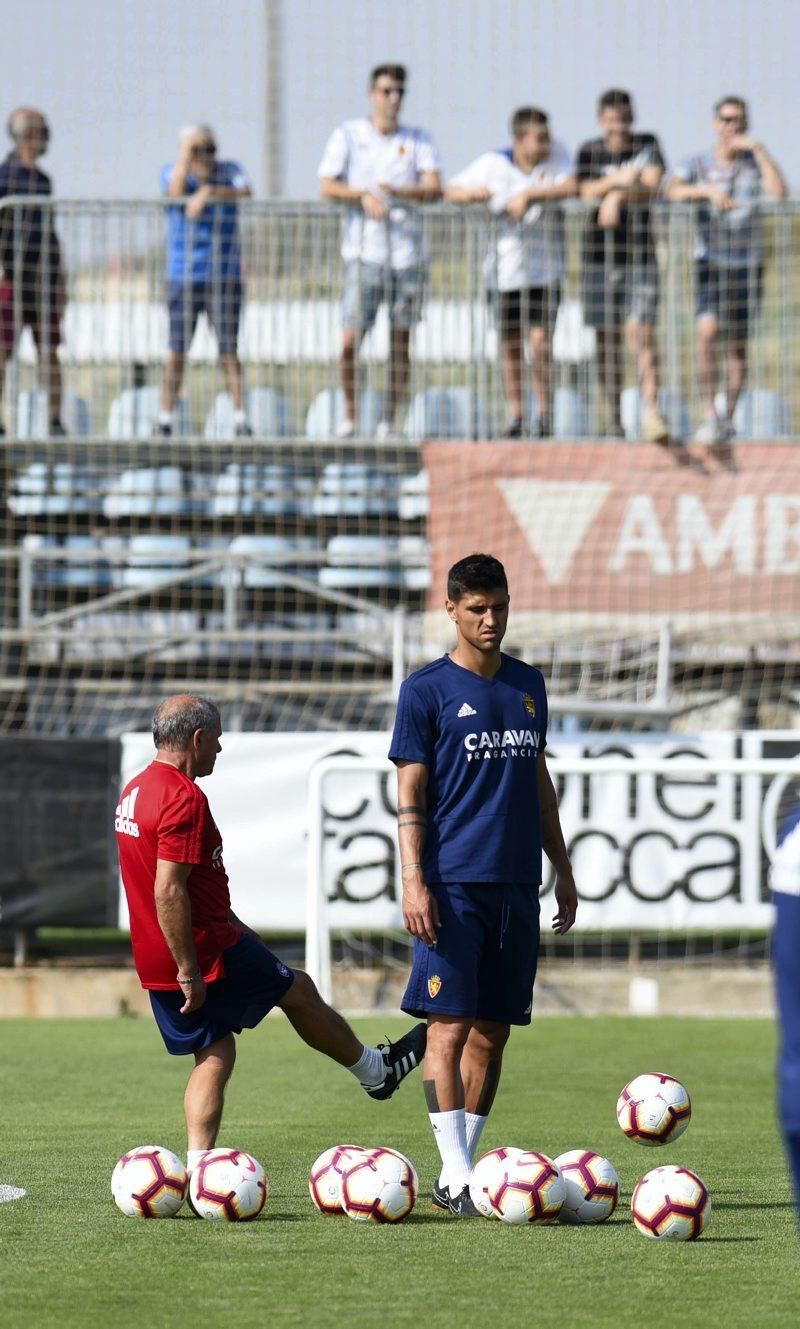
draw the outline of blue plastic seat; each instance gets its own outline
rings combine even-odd
[[[395,474],[357,463],[330,463],[323,468],[318,492],[313,499],[313,513],[320,516],[396,516],[398,512],[398,480]]]
[[[666,389],[661,389],[658,394],[658,402],[659,410],[669,426],[671,438],[682,440],[689,438],[691,434],[691,425],[689,413],[686,403],[679,393]],[[642,436],[643,405],[640,392],[637,388],[625,388],[620,396],[620,417],[627,440],[640,440]]]
[[[123,471],[115,476],[103,501],[103,511],[106,517],[114,518],[134,516],[161,515],[186,515],[192,511],[193,503],[184,494],[184,474],[176,465]]]
[[[735,408],[733,418],[733,424],[737,437],[742,439],[765,440],[785,438],[791,434],[791,414],[787,403],[775,391],[759,387],[752,387],[742,392]]]
[[[290,433],[288,408],[285,398],[269,387],[259,387],[247,391],[245,398],[245,409],[248,422],[257,438],[287,437]],[[229,393],[219,393],[205,422],[204,436],[209,439],[232,440],[235,436],[233,403]]]
[[[285,585],[281,572],[286,572],[316,582],[317,570],[314,563],[292,562],[292,557],[300,552],[314,551],[318,543],[309,537],[292,538],[273,536],[240,535],[231,541],[229,547],[230,553],[241,557],[242,565],[235,578],[246,588],[277,588]]]
[[[416,394],[411,401],[406,418],[405,433],[408,438],[418,440],[427,438],[444,439],[456,439],[487,438],[491,436],[491,429],[487,411],[479,394],[466,387],[431,388]]]
[[[49,438],[49,419],[47,394],[43,390],[22,391],[17,397],[15,419],[15,432],[17,438],[35,440]],[[61,413],[61,420],[70,437],[88,437],[91,433],[91,418],[88,404],[84,398],[73,393],[65,393],[62,400]]]
[[[308,408],[305,424],[305,436],[314,440],[327,440],[335,437],[337,429],[344,419],[344,395],[341,389],[324,389],[315,396]],[[360,393],[355,435],[360,438],[373,438],[378,423],[383,417],[383,395],[372,389],[366,389]]]
[[[111,439],[140,439],[151,438],[160,413],[161,391],[158,386],[144,386],[124,390],[112,401],[109,413],[108,430]],[[189,415],[186,402],[182,400],[177,404],[173,417],[173,436],[195,436],[197,431]]]
[[[191,548],[190,537],[163,535],[141,535],[131,537],[128,543],[128,563],[114,574],[114,583],[129,588],[143,588],[155,585],[177,571],[185,570],[190,562],[187,556]]]
[[[281,516],[310,515],[315,484],[311,477],[299,475],[291,466],[230,463],[214,481],[214,491],[209,504],[210,516],[260,515]]]
[[[327,548],[327,566],[321,568],[319,575],[320,585],[331,589],[352,590],[400,586],[402,580],[398,539],[363,536],[335,536],[329,540]]]

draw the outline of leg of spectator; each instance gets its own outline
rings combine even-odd
[[[389,390],[388,417],[390,424],[395,425],[399,410],[405,401],[410,371],[409,347],[410,343],[410,328],[393,326],[391,330],[389,376]]]
[[[356,383],[357,373],[356,360],[358,344],[358,338],[355,330],[345,329],[342,335],[342,340],[339,365],[341,381],[345,405],[345,419],[356,422]]]
[[[610,327],[596,328],[598,360],[598,370],[602,392],[607,404],[607,429],[614,435],[621,434],[620,401],[622,378],[621,333],[619,327]]]
[[[517,326],[501,329],[500,355],[501,361],[501,370],[509,420],[512,427],[522,420],[523,411],[522,404],[523,346],[521,330]]]
[[[166,413],[171,413],[176,405],[180,391],[183,376],[184,364],[184,355],[180,353],[170,350],[167,355],[162,386],[162,410]]]
[[[232,352],[220,353],[220,360],[231,397],[234,411],[239,412],[243,411],[243,385],[241,365],[236,354]]]
[[[698,382],[704,416],[711,420],[715,415],[715,398],[718,382],[718,343],[720,327],[718,319],[712,315],[703,315],[698,319],[697,334]]]
[[[61,420],[62,394],[62,373],[56,347],[51,346],[49,350],[46,380],[44,387],[48,401],[49,420],[50,424],[59,424]]]
[[[3,403],[5,384],[5,374],[7,358],[7,353],[4,346],[0,346],[0,436],[5,433],[5,421],[3,409]]]
[[[628,349],[636,363],[639,386],[645,410],[650,411],[657,411],[658,373],[658,363],[654,340],[652,325],[636,320],[629,320],[626,325],[626,341]]]
[[[747,345],[744,340],[728,340],[726,351],[726,415],[731,419],[747,377]]]
[[[551,427],[552,410],[551,391],[551,343],[548,329],[542,326],[531,327],[529,335],[532,364],[532,378],[537,404],[540,432]]]
[[[233,1070],[236,1056],[235,1037],[230,1034],[195,1055],[195,1066],[189,1078],[184,1097],[184,1107],[187,1129],[187,1146],[189,1150],[204,1150],[214,1147],[222,1118],[225,1088]]]

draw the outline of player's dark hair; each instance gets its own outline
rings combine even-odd
[[[406,67],[398,63],[384,63],[373,68],[370,75],[370,89],[374,88],[377,82],[380,77],[390,77],[394,79],[404,88],[406,83],[407,75]]]
[[[533,125],[548,125],[548,114],[536,106],[525,106],[517,109],[513,114],[510,125],[511,131],[514,138],[519,138]]]
[[[221,727],[221,720],[218,708],[208,699],[198,696],[188,696],[178,705],[174,698],[168,698],[160,704],[153,716],[152,728],[154,744],[158,750],[173,751],[184,751],[189,748],[193,736],[196,730],[212,731]]]
[[[749,117],[747,103],[745,99],[738,95],[725,96],[717,100],[714,105],[714,112],[718,117],[724,105],[732,105],[739,108],[741,112],[745,126],[747,126]]]
[[[461,559],[452,566],[448,574],[447,585],[447,598],[454,603],[458,602],[465,594],[503,589],[508,593],[508,584],[504,567],[496,558],[483,554],[474,554]]]
[[[607,109],[629,110],[633,117],[633,104],[631,96],[626,90],[615,88],[607,90],[601,94],[598,100],[598,117]]]

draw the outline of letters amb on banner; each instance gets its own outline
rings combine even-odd
[[[553,758],[643,755],[665,759],[662,774],[557,774],[557,759],[551,762],[559,791],[562,821],[573,862],[581,901],[576,927],[583,930],[764,928],[772,921],[766,881],[778,825],[800,793],[800,778],[703,773],[704,762],[717,757],[793,757],[800,749],[800,736],[788,732],[660,737],[614,735],[604,739],[553,736],[547,753]],[[305,927],[308,774],[313,764],[334,754],[382,759],[388,750],[389,734],[352,732],[335,734],[223,734],[222,750],[213,776],[202,782],[223,840],[223,859],[229,876],[234,910],[247,922],[266,931],[300,933]],[[403,927],[398,903],[395,776],[366,770],[332,776],[325,787],[322,814],[326,848],[326,883],[332,928],[384,930]],[[121,786],[153,759],[152,738],[145,733],[123,736]],[[668,760],[689,755],[697,761],[697,775],[670,775]],[[551,879],[543,885],[542,916],[546,928],[555,910]],[[128,926],[121,893],[120,924]]]
[[[425,445],[424,460],[430,483],[429,531],[432,550],[430,609],[441,612],[447,570],[456,560],[477,549],[496,555],[508,569],[515,615],[532,615],[557,631],[561,626],[650,630],[666,619],[675,627],[718,633],[725,623],[740,633],[787,635],[800,625],[800,457],[794,445],[745,443],[735,448],[735,469],[683,449],[670,451],[649,444],[551,443],[434,443]]]

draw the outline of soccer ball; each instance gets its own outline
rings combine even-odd
[[[481,1214],[488,1218],[496,1218],[500,1215],[494,1207],[490,1197],[498,1192],[501,1182],[507,1178],[509,1168],[513,1162],[523,1151],[513,1147],[498,1147],[484,1154],[474,1166],[470,1177],[469,1188],[472,1201]]]
[[[559,1221],[570,1224],[595,1224],[605,1221],[614,1211],[618,1203],[620,1182],[616,1171],[609,1160],[592,1151],[576,1149],[561,1154],[554,1161],[561,1171],[564,1180],[566,1193],[564,1204],[559,1216]]]
[[[552,1222],[557,1219],[565,1200],[566,1188],[559,1168],[548,1156],[535,1151],[523,1151],[510,1162],[496,1189],[487,1192],[488,1199],[501,1221],[514,1225],[536,1222]]]
[[[342,1213],[341,1184],[344,1172],[358,1160],[365,1152],[361,1147],[350,1145],[337,1145],[326,1150],[316,1159],[311,1168],[308,1181],[309,1191],[312,1201],[320,1212],[328,1215]]]
[[[631,1200],[631,1211],[634,1224],[644,1236],[658,1240],[680,1241],[693,1240],[700,1236],[710,1219],[712,1210],[708,1189],[699,1176],[685,1168],[669,1165],[655,1168],[646,1174],[636,1185]]]
[[[628,1138],[646,1146],[660,1145],[673,1142],[685,1131],[691,1118],[691,1102],[686,1088],[672,1077],[661,1073],[645,1073],[634,1078],[622,1090],[617,1103],[616,1112],[618,1123]]]
[[[184,1164],[176,1154],[162,1146],[144,1145],[128,1151],[117,1163],[112,1173],[111,1184],[112,1195],[118,1208],[127,1216],[147,1218],[164,1218],[172,1216],[178,1212],[187,1194],[188,1180]]]
[[[254,1220],[264,1207],[269,1193],[268,1180],[260,1163],[247,1153],[234,1149],[215,1148],[204,1153],[193,1171],[189,1185],[190,1204],[199,1216],[206,1219],[234,1222]]]
[[[361,1156],[343,1174],[341,1186],[341,1201],[344,1212],[355,1221],[380,1224],[400,1222],[412,1212],[418,1193],[418,1176],[410,1160],[398,1152],[387,1148],[363,1150]]]

